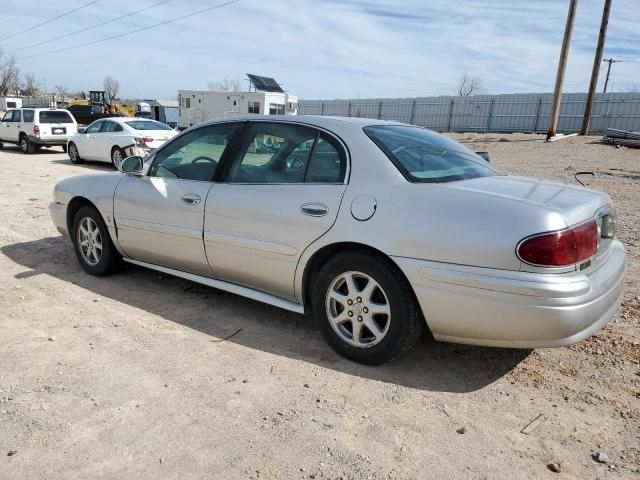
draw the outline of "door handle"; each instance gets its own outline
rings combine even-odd
[[[187,204],[188,205],[198,205],[201,201],[201,197],[198,195],[193,193],[183,194],[182,199],[183,203]]]
[[[329,209],[327,205],[320,203],[304,203],[300,208],[301,212],[306,215],[318,217],[324,216],[328,213]]]

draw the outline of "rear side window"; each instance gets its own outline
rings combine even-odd
[[[72,118],[67,111],[41,111],[39,114],[39,122],[42,123],[66,123],[64,124],[74,123]]]
[[[391,160],[409,181],[419,183],[440,183],[489,176],[499,175],[499,172],[482,158],[462,145],[444,136],[420,127],[393,125],[376,125],[363,128],[365,132]]]
[[[155,121],[151,120],[137,120],[133,121],[126,122],[128,126],[140,131],[149,130],[173,130],[169,126],[160,122]]]
[[[23,121],[26,122],[33,122],[34,116],[34,111],[32,110],[23,110]]]

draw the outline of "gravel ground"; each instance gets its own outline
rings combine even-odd
[[[453,136],[477,150],[489,150],[493,162],[505,171],[575,183],[574,173],[585,170],[596,172],[591,186],[608,192],[617,204],[620,237],[627,249],[630,266],[623,307],[615,320],[597,335],[574,347],[533,351],[480,348],[437,343],[425,338],[409,356],[379,368],[363,367],[339,358],[327,347],[310,319],[134,266],[110,278],[91,278],[80,269],[69,243],[58,235],[49,220],[47,208],[54,183],[65,176],[111,170],[107,164],[72,165],[57,148],[27,157],[6,146],[0,155],[0,479],[141,478],[299,479],[550,478],[640,478],[640,151],[597,144],[595,137],[570,138],[547,145],[539,135],[461,134]],[[520,431],[542,413],[544,421],[526,435]]]

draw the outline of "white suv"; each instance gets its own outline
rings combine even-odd
[[[65,152],[68,139],[77,132],[77,124],[74,118],[67,110],[52,108],[22,108],[18,109],[9,109],[4,115],[0,124],[0,148],[5,142],[19,145],[23,153],[32,153],[42,146],[61,146]]]

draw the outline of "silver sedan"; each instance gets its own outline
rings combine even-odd
[[[187,130],[144,159],[132,156],[124,160],[116,173],[78,176],[57,183],[50,213],[59,232],[70,237],[81,265],[91,275],[107,275],[117,270],[125,261],[224,290],[299,313],[312,312],[329,344],[342,355],[363,364],[380,364],[408,351],[427,328],[436,340],[488,346],[530,348],[564,346],[583,340],[604,326],[614,316],[621,298],[626,268],[625,251],[615,236],[616,219],[610,197],[586,188],[502,174],[486,160],[455,141],[426,129],[396,123],[354,118],[249,116],[206,122]]]

